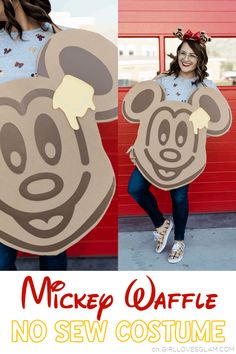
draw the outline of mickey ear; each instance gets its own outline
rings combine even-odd
[[[210,117],[207,133],[209,135],[215,136],[219,136],[225,134],[229,130],[232,123],[232,114],[228,103],[222,94],[217,90],[209,88],[204,87],[195,91],[189,100],[189,103],[192,104],[194,111],[200,107],[206,111]]]
[[[79,29],[77,30],[65,30],[53,35],[42,50],[38,60],[38,68],[37,72],[40,77],[49,77],[52,89],[56,90],[62,81],[65,75],[71,75],[85,82],[94,88],[94,102],[96,111],[95,116],[97,121],[108,121],[117,118],[117,49],[115,45],[102,36],[96,33]]]
[[[150,117],[154,111],[157,106],[157,104],[163,100],[165,95],[163,89],[158,84],[153,81],[144,81],[132,87],[125,97],[122,106],[122,111],[124,116],[129,122],[134,123],[138,122],[145,117],[151,118]]]

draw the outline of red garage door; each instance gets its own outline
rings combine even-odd
[[[207,143],[208,161],[205,171],[190,187],[190,212],[219,212],[236,211],[236,78],[236,1],[194,1],[181,0],[175,1],[135,0],[119,0],[119,81],[120,85],[119,94],[119,105],[131,85],[135,82],[153,78],[156,71],[163,71],[168,66],[167,53],[173,49],[176,39],[170,38],[172,31],[181,26],[184,30],[190,29],[194,32],[204,29],[214,40],[208,45],[210,78],[216,82],[219,88],[230,104],[233,114],[233,125],[231,129],[225,136],[217,138],[209,138]],[[134,141],[138,126],[127,123],[119,111],[119,215],[139,215],[144,213],[127,194],[127,183],[133,167],[130,162],[126,152]],[[171,212],[169,193],[153,190],[159,199],[161,207],[164,212]]]

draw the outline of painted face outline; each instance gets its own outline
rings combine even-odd
[[[199,176],[205,168],[206,164],[206,140],[207,136],[220,136],[224,134],[229,130],[232,123],[232,116],[229,105],[224,97],[215,89],[207,87],[198,88],[190,97],[187,102],[169,101],[165,101],[165,92],[163,86],[153,80],[149,80],[137,84],[131,88],[124,98],[122,106],[123,117],[130,123],[134,123],[139,124],[138,133],[135,140],[127,153],[130,153],[130,158],[143,175],[150,183],[158,188],[165,190],[171,190],[185,185],[191,182]],[[159,179],[153,169],[152,165],[148,160],[145,151],[146,146],[145,142],[147,131],[147,125],[154,111],[159,107],[171,107],[176,111],[180,105],[189,109],[191,115],[201,107],[210,116],[210,120],[208,126],[198,128],[198,132],[195,137],[193,134],[190,136],[197,138],[192,146],[196,151],[194,164],[190,165],[190,169],[185,169],[185,173],[179,175],[178,179],[165,182]],[[144,92],[150,93],[153,91],[152,95],[153,99],[149,101]],[[134,105],[139,97],[143,99],[137,102],[138,110]],[[171,146],[174,140],[174,134],[171,135]],[[196,130],[193,121],[190,122]],[[187,156],[188,150],[183,154]],[[163,78],[165,81],[165,74]]]
[[[90,186],[83,200],[88,199],[89,208],[84,208],[80,202],[76,208],[74,221],[68,226],[67,230],[48,242],[33,242],[33,234],[31,243],[31,235],[25,235],[17,226],[18,224],[7,219],[4,227],[0,233],[0,237],[3,243],[22,251],[29,251],[33,253],[45,255],[56,254],[73,245],[95,228],[105,214],[111,202],[115,192],[115,177],[111,162],[102,144],[97,122],[109,122],[117,119],[118,109],[116,95],[117,91],[116,89],[117,69],[115,64],[116,52],[116,48],[114,44],[102,36],[94,32],[78,29],[80,30],[73,30],[63,31],[53,36],[42,51],[39,57],[40,62],[46,69],[46,75],[39,71],[39,60],[38,63],[38,77],[34,78],[34,83],[28,85],[33,79],[22,79],[17,82],[6,83],[1,95],[6,101],[11,101],[11,97],[17,98],[18,103],[23,96],[22,92],[25,92],[26,96],[31,93],[27,87],[31,90],[41,87],[51,89],[53,93],[64,76],[63,71],[58,60],[60,52],[65,48],[77,47],[86,50],[96,56],[98,60],[104,63],[110,73],[113,81],[111,91],[105,95],[98,95],[95,101],[96,111],[94,116],[88,114],[90,123],[85,124],[85,138],[88,143],[88,150],[92,161],[93,161],[91,169],[92,175]],[[16,233],[10,232],[13,235],[17,236],[17,240],[3,232],[8,230],[7,225],[12,229],[16,229]],[[97,177],[103,181],[103,187],[97,190]],[[101,82],[99,87],[107,86],[106,79]],[[71,63],[71,56],[68,67],[70,75]],[[92,197],[92,189],[95,193],[95,198]],[[24,110],[25,101],[20,108]],[[102,170],[106,170],[106,175],[101,173]],[[75,221],[76,215],[79,217],[79,221]],[[92,133],[88,129],[89,125],[92,129]],[[76,57],[73,64],[77,65]],[[50,59],[55,56],[55,62]],[[12,86],[12,91],[7,89]],[[81,210],[81,215],[80,212],[81,206],[85,211]],[[85,62],[85,72],[86,70],[86,60]],[[77,226],[77,232],[74,231]],[[97,155],[97,159],[93,158]],[[96,77],[96,70],[94,74]],[[87,121],[87,114],[85,121]]]
[[[151,164],[156,174],[160,180],[170,181],[176,178],[180,175],[182,171],[190,166],[194,163],[195,157],[194,155],[196,154],[198,145],[198,134],[194,135],[194,141],[192,150],[192,154],[188,154],[190,155],[189,159],[177,167],[176,168],[161,165],[161,163],[157,163],[150,153],[148,148],[150,144],[151,133],[153,125],[155,119],[159,119],[158,114],[164,111],[165,112],[167,111],[171,113],[171,119],[177,118],[180,113],[185,113],[189,115],[193,112],[185,108],[180,108],[175,111],[171,108],[162,106],[155,111],[152,115],[148,123],[147,130],[144,152],[147,159]],[[159,146],[163,146],[168,145],[168,138],[163,144],[159,139],[158,144]],[[161,170],[165,171],[167,175],[168,173],[173,173],[169,177],[161,173]],[[176,128],[175,135],[179,126],[183,121],[181,119]],[[159,156],[161,159],[161,154],[163,150],[159,151]],[[164,120],[162,120],[158,126],[160,127]],[[166,117],[166,121],[168,121],[171,129],[171,124]],[[187,125],[187,121],[184,123]],[[180,152],[177,149],[176,152]],[[181,156],[179,160],[181,161]],[[177,141],[176,144],[177,147]],[[174,162],[173,161],[168,162]],[[172,149],[167,149],[170,150]]]
[[[103,199],[99,199],[88,215],[85,220],[79,222],[76,227],[76,231],[69,232],[65,238],[56,239],[52,238],[52,242],[49,244],[45,244],[39,245],[32,241],[30,242],[26,241],[19,237],[11,236],[15,234],[9,234],[0,229],[0,237],[3,242],[20,250],[38,254],[57,254],[77,242],[96,226],[96,225],[102,218],[110,204],[115,192],[115,185],[116,185],[111,164],[103,148],[102,149],[102,153],[106,156],[106,160],[110,163],[105,165],[109,170],[109,175],[113,175],[109,180],[109,184],[105,183],[105,192],[103,195]],[[33,98],[37,98],[42,95],[46,97],[52,98],[53,91],[44,88],[42,89],[36,89],[29,92],[20,103],[13,99],[6,98],[7,105],[15,103],[17,112],[22,116],[26,112],[28,104]],[[80,151],[81,159],[85,165],[89,163],[89,154],[84,151]],[[86,139],[81,128],[74,132],[77,141],[81,141],[81,136],[86,140]],[[72,217],[77,219],[78,215],[78,202],[75,206],[76,208],[76,213]],[[99,130],[93,116],[93,121],[97,131]],[[6,104],[3,99],[0,98],[0,104]],[[93,180],[98,176],[91,175]],[[87,131],[87,127],[85,127],[86,133]],[[99,140],[101,136],[98,134]],[[88,146],[86,142],[86,148]],[[99,174],[100,170],[98,170]]]
[[[0,200],[0,210],[9,215],[13,217],[16,222],[26,231],[37,237],[42,238],[49,238],[54,236],[63,230],[69,223],[72,217],[75,206],[86,192],[91,178],[91,175],[89,171],[84,171],[78,184],[76,189],[72,195],[61,205],[49,210],[41,212],[27,212],[21,211],[15,208]],[[81,164],[85,166],[89,164],[89,155],[84,135],[82,129],[74,132],[75,138],[75,143],[78,147],[79,154],[80,156]],[[30,225],[29,222],[35,219],[35,218],[43,220],[44,222],[48,222],[50,218],[55,216],[62,216],[63,218],[61,222],[53,228],[46,230],[41,230]],[[19,107],[19,103],[14,100],[10,100],[9,104],[12,103],[12,107],[18,111]],[[43,90],[44,97],[51,98],[51,90]],[[29,98],[28,105],[34,101]],[[34,98],[34,92],[31,91],[31,97]],[[49,117],[55,124],[55,118]],[[81,147],[82,145],[87,148],[82,151]],[[35,175],[32,175],[27,178],[35,177]],[[26,112],[21,112],[22,116]],[[38,121],[36,118],[35,125]],[[41,155],[39,150],[38,152],[40,156]],[[18,130],[20,129],[16,126],[15,126]],[[46,175],[46,172],[42,173]],[[66,217],[66,211],[68,214]],[[56,176],[59,178],[61,176]],[[22,184],[18,187],[20,188]],[[83,190],[83,193],[80,191]]]

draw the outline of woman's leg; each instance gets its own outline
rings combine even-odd
[[[17,254],[17,250],[14,249],[1,243],[0,244],[0,271],[7,271],[16,270],[15,262],[16,260]]]
[[[172,205],[173,211],[173,215],[175,227],[175,241],[173,246],[168,257],[168,261],[171,263],[177,263],[183,259],[185,246],[184,241],[185,230],[187,222],[189,209],[188,206],[188,185],[176,189],[171,191]]]
[[[178,241],[183,241],[184,239],[185,230],[187,222],[189,209],[188,204],[188,185],[181,187],[170,191],[172,202],[173,216],[175,227],[175,240]]]
[[[55,256],[41,256],[39,257],[40,265],[40,270],[46,270],[51,271],[49,270],[56,271],[62,271],[67,269],[67,256],[66,251],[63,252]]]
[[[158,228],[164,223],[165,219],[162,214],[158,207],[158,205],[155,198],[151,192],[149,190],[150,186],[150,182],[146,180],[137,168],[136,166],[130,178],[128,188],[128,192],[145,211],[149,216],[154,224],[155,228]]]

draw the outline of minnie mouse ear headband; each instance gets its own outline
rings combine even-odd
[[[199,31],[195,33],[193,33],[189,28],[184,34],[181,28],[178,28],[176,32],[173,32],[174,35],[178,38],[183,41],[190,40],[194,41],[200,44],[205,44],[210,41],[211,41],[211,38],[204,32],[206,31]]]

